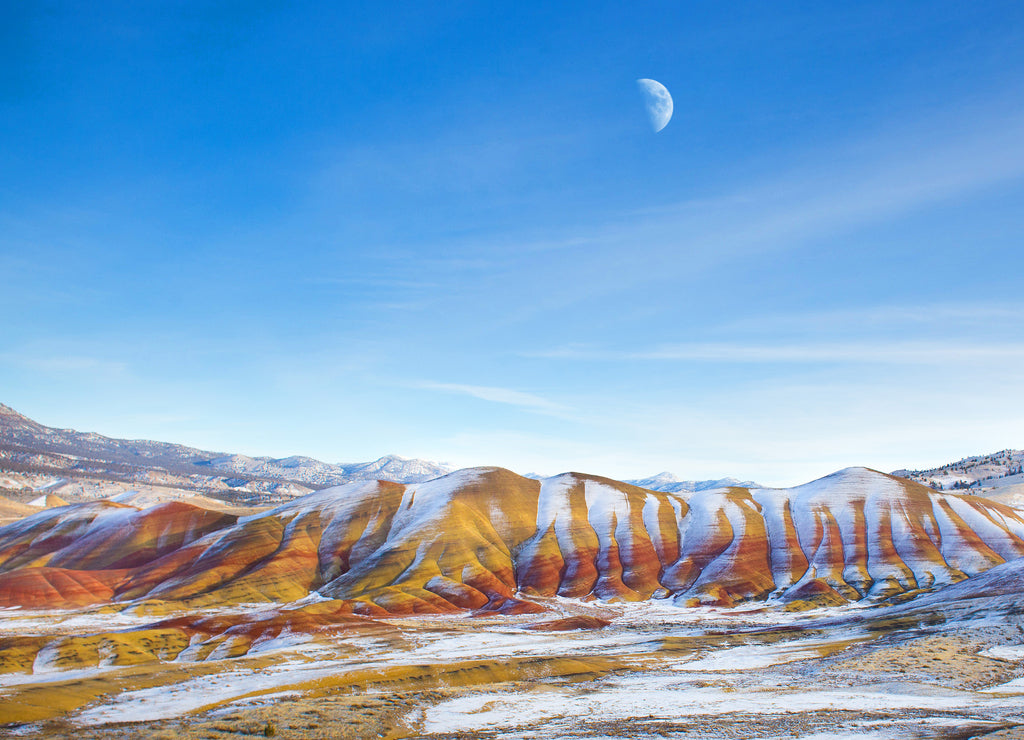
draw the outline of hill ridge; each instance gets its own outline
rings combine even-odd
[[[144,599],[197,606],[304,599],[313,593],[344,603],[351,612],[370,615],[456,612],[462,610],[516,612],[542,609],[537,599],[554,596],[619,601],[669,599],[680,605],[731,605],[751,599],[783,604],[833,605],[911,595],[960,581],[1024,554],[1024,513],[1000,504],[933,489],[868,468],[848,468],[791,489],[733,488],[681,493],[651,491],[598,476],[572,472],[535,481],[498,467],[464,469],[426,482],[355,481],[289,501],[273,509],[240,518],[183,504],[142,509],[118,504],[80,504],[40,513],[0,529],[0,605],[63,605]]]
[[[192,491],[228,495],[235,493],[255,496],[260,500],[282,500],[320,488],[343,483],[353,479],[382,478],[405,482],[426,480],[452,471],[448,465],[390,454],[367,462],[334,464],[299,455],[277,458],[209,451],[185,445],[141,439],[121,439],[94,433],[45,426],[0,403],[0,472],[20,473],[28,470],[53,473],[72,481],[80,478],[163,484]]]

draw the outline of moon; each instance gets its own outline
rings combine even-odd
[[[644,97],[649,119],[654,132],[660,132],[669,122],[673,113],[673,99],[665,86],[653,79],[641,78],[636,81]]]

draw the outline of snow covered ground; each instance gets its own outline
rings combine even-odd
[[[1022,711],[1024,704],[1019,698],[996,696],[980,698],[975,692],[929,689],[895,691],[890,684],[869,685],[857,690],[781,690],[771,686],[744,689],[727,686],[702,686],[697,683],[654,675],[635,675],[605,680],[583,692],[573,688],[523,693],[493,692],[462,697],[438,704],[426,711],[423,727],[426,734],[436,734],[543,727],[540,733],[530,736],[552,738],[570,736],[584,723],[598,717],[602,723],[626,722],[639,716],[648,720],[681,720],[696,716],[746,714],[772,715],[817,712],[896,712],[911,710]],[[894,737],[892,729],[883,734],[852,727],[835,737]]]
[[[316,635],[285,633],[258,642],[246,658],[226,659],[226,650],[198,662],[198,652],[189,649],[148,676],[143,687],[131,687],[132,669],[108,665],[62,672],[40,652],[34,674],[0,674],[0,702],[17,702],[20,691],[83,685],[104,679],[124,688],[96,698],[66,717],[83,732],[99,731],[113,723],[175,723],[188,713],[192,722],[217,721],[273,711],[277,701],[312,707],[325,700],[322,687],[341,686],[352,676],[435,675],[430,695],[410,694],[404,717],[411,737],[466,733],[487,737],[726,737],[713,730],[727,718],[737,737],[884,738],[942,737],[951,727],[993,728],[1024,721],[1024,640],[1002,613],[980,621],[975,611],[946,626],[956,634],[990,635],[988,644],[966,643],[962,651],[1002,670],[982,686],[955,685],[920,674],[902,676],[850,667],[862,655],[915,643],[915,629],[893,632],[878,620],[888,614],[906,619],[907,610],[845,607],[794,613],[757,607],[684,609],[660,602],[613,604],[550,598],[551,614],[479,618],[468,616],[395,618],[378,622],[381,632]],[[51,614],[10,609],[0,611],[0,629],[6,634],[80,634],[142,626],[147,618],[127,612]],[[601,616],[609,627],[562,632],[539,632],[526,629],[535,622],[576,615]],[[518,662],[532,667],[514,679],[464,683],[469,666],[514,667]],[[564,670],[545,670],[563,661],[598,674],[582,682]],[[385,700],[395,688],[354,685],[357,692]],[[19,733],[47,732],[46,724],[25,725]],[[882,660],[894,669],[901,660]]]

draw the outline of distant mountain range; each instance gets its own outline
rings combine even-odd
[[[285,458],[258,457],[254,458],[239,454],[231,454],[193,462],[194,465],[208,469],[254,477],[297,481],[317,488],[321,488],[357,480],[383,480],[408,483],[425,481],[452,472],[452,468],[443,464],[419,459],[409,459],[394,455],[387,455],[370,462],[333,464],[302,456],[293,456]]]
[[[664,492],[696,492],[713,489],[734,487],[753,488],[760,488],[760,485],[752,481],[743,481],[730,477],[707,480],[681,480],[673,474],[668,472],[663,472],[657,475],[642,479],[628,480],[624,482],[647,489]]]
[[[0,403],[0,492],[28,502],[27,493],[58,494],[72,502],[115,496],[144,487],[172,489],[217,497],[235,503],[279,503],[318,490],[359,480],[380,480],[409,484],[427,481],[451,473],[453,468],[443,463],[386,455],[370,462],[330,464],[304,455],[276,458],[208,451],[173,443],[110,438],[96,433],[47,427]],[[1024,450],[1007,449],[996,453],[975,456],[929,470],[898,470],[892,473],[940,490],[966,489],[1012,505],[1024,505]],[[708,480],[684,480],[667,471],[653,476],[622,482],[649,490],[670,493],[691,493],[724,488],[762,488],[756,482],[728,477]],[[546,476],[530,473],[524,477],[539,480]]]
[[[452,468],[438,463],[389,455],[370,462],[334,464],[300,456],[277,459],[209,451],[172,443],[111,438],[99,434],[45,426],[0,403],[0,488],[27,488],[52,492],[73,483],[80,488],[86,481],[99,493],[117,492],[96,484],[99,480],[134,485],[160,486],[251,501],[271,502],[285,500],[319,489],[358,480],[384,480],[407,483],[422,482],[450,472]],[[80,499],[100,497],[81,494]]]

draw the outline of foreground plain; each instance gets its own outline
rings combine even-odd
[[[1016,594],[995,596],[968,591],[940,603],[884,608],[845,607],[797,613],[762,607],[689,609],[657,604],[600,604],[553,598],[546,616],[428,617],[359,620],[304,634],[281,632],[232,659],[230,630],[208,645],[170,659],[63,671],[45,654],[36,657],[35,672],[3,674],[1,720],[10,736],[236,738],[273,732],[278,737],[494,737],[919,738],[1020,737],[1024,714],[1024,620],[1018,612]],[[1,615],[4,634],[36,635],[45,622],[47,633],[129,635],[143,627],[146,619],[122,612],[29,613],[9,610]],[[316,605],[277,607],[236,615],[239,622],[313,609]],[[1013,562],[1006,578],[1017,578],[1023,569]]]

